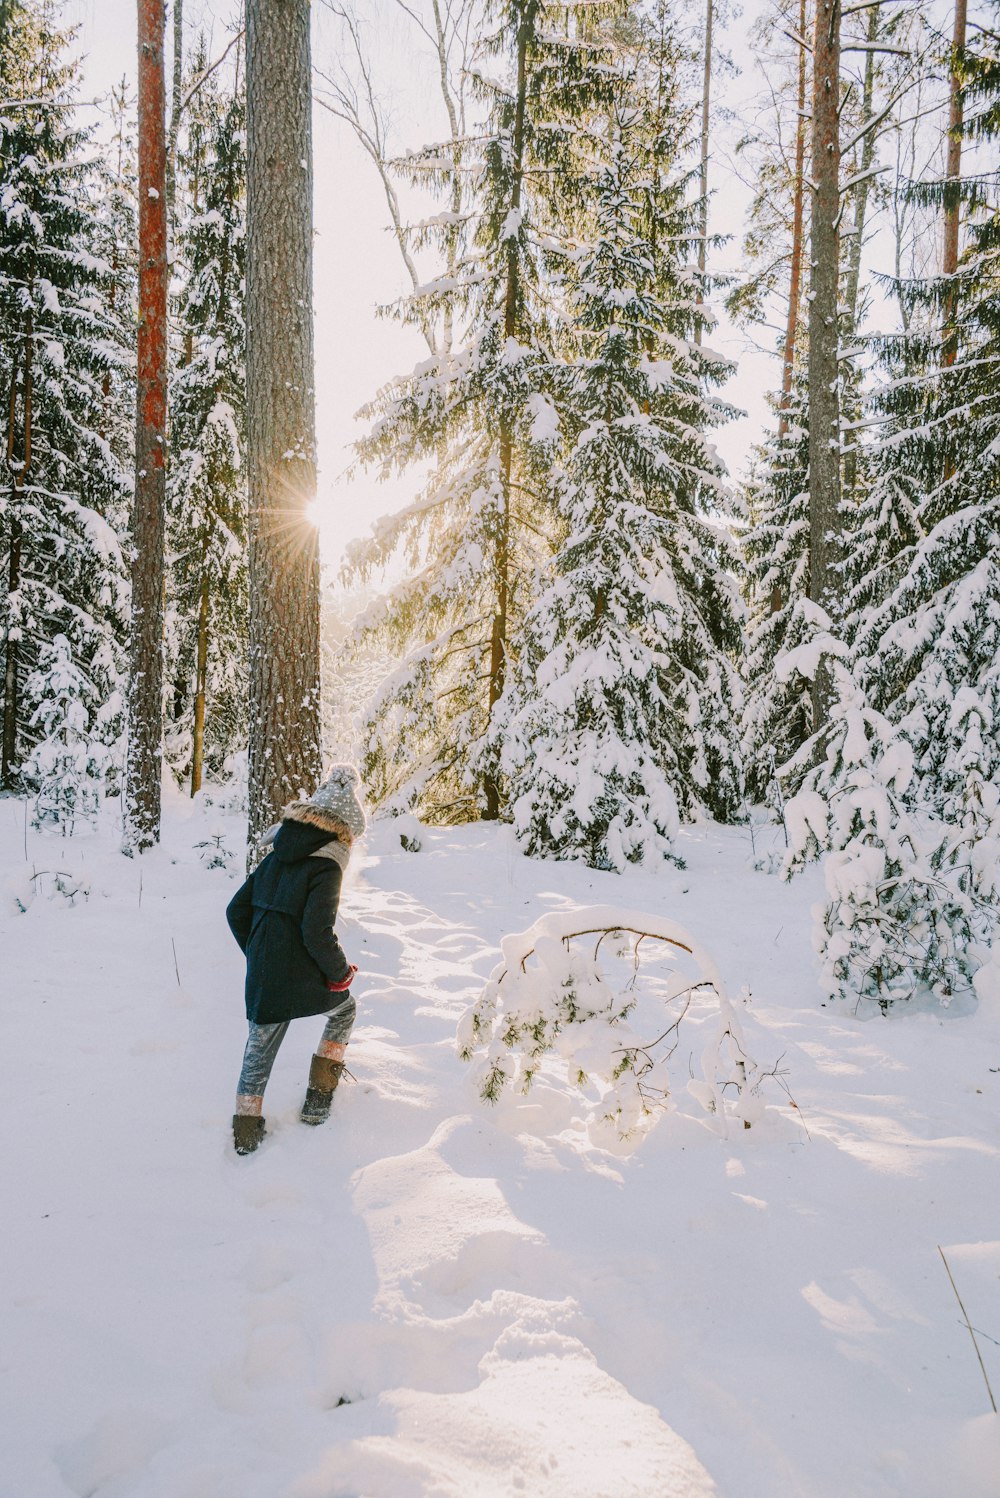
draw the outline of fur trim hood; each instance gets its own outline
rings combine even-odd
[[[310,801],[293,802],[283,810],[282,822],[297,822],[315,827],[349,847],[353,841],[353,836],[347,825],[326,809]]]

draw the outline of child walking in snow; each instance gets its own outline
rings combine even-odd
[[[312,1059],[301,1121],[318,1126],[328,1118],[333,1095],[344,1069],[344,1054],[357,1011],[349,990],[357,968],[347,960],[334,929],[342,882],[354,840],[364,834],[367,819],[357,794],[361,779],[352,765],[335,765],[311,799],[287,806],[277,827],[269,836],[271,850],[233,898],[227,910],[228,923],[247,959],[245,999],[249,1031],[232,1124],[235,1148],[240,1155],[255,1151],[264,1135],[263,1096],[277,1052],[292,1019],[325,1013],[327,1018],[320,1044]]]

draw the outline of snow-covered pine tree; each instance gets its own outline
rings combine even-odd
[[[670,854],[679,812],[731,817],[741,803],[736,735],[740,691],[733,662],[739,654],[741,606],[732,581],[733,556],[728,532],[709,515],[717,508],[722,470],[702,434],[723,412],[702,390],[726,370],[683,336],[692,331],[688,288],[678,288],[689,224],[683,173],[670,177],[664,141],[652,142],[661,177],[655,217],[648,212],[651,164],[644,106],[633,78],[625,77],[596,148],[603,157],[596,172],[594,243],[576,262],[570,308],[584,351],[566,370],[560,415],[569,450],[554,500],[566,536],[518,638],[517,653],[491,730],[516,831],[530,853],[584,858],[594,866],[621,870],[627,863]],[[674,113],[674,151],[679,146],[679,109]]]
[[[808,419],[804,351],[810,265],[807,250],[809,131],[807,106],[808,50],[798,41],[810,27],[807,0],[781,0],[755,24],[754,40],[778,49],[768,66],[768,95],[752,130],[737,147],[749,164],[754,190],[743,247],[745,268],[726,300],[729,311],[740,323],[780,323],[781,390],[772,399],[776,427],[755,452],[749,477],[742,493],[741,579],[749,613],[744,667],[745,693],[742,745],[747,794],[753,802],[770,798],[780,805],[775,769],[790,758],[812,734],[813,708],[808,684],[800,675],[779,683],[773,670],[779,654],[801,642],[799,599],[809,596]]]
[[[110,177],[88,160],[89,134],[76,124],[72,105],[79,69],[66,55],[73,35],[54,26],[52,7],[41,0],[17,0],[0,35],[0,181],[0,384],[8,394],[5,437],[6,473],[0,500],[0,636],[5,660],[1,782],[16,787],[39,731],[29,681],[37,682],[42,649],[62,632],[72,647],[74,663],[94,683],[95,699],[103,704],[102,731],[113,739],[119,732],[120,647],[127,599],[126,566],[121,547],[128,488],[125,469],[132,422],[130,335],[132,308],[115,299],[116,274],[101,254],[114,204]]]
[[[975,925],[985,941],[995,939],[1000,918],[1000,746],[994,728],[1000,717],[1000,704],[997,700],[1000,683],[994,676],[986,701],[971,687],[961,687],[956,694],[947,725],[948,742],[944,759],[946,768],[942,778],[941,814],[948,831],[935,857],[936,866],[955,879],[973,905]]]
[[[206,765],[220,772],[228,756],[246,745],[247,527],[244,287],[245,281],[245,110],[241,92],[228,95],[211,80],[202,85],[177,171],[182,205],[176,246],[182,285],[176,299],[177,360],[171,383],[171,464],[168,480],[168,678],[173,688],[168,710],[167,752],[175,772],[189,776],[192,795],[200,788]],[[203,39],[192,58],[196,77],[205,72],[209,59]]]
[[[898,463],[898,455],[892,450],[881,449],[869,458],[866,489],[856,508],[845,515],[845,544],[841,570],[844,581],[844,633],[851,640],[896,587],[922,533],[920,514],[922,496],[917,481]]]
[[[802,642],[798,634],[803,615],[797,604],[808,595],[809,518],[808,513],[808,439],[804,391],[795,379],[782,402],[776,433],[758,450],[742,498],[746,526],[741,537],[741,577],[749,615],[743,672],[746,690],[742,728],[742,744],[746,790],[751,801],[774,799],[776,767],[791,759],[813,732],[813,713],[810,687],[800,675],[781,681],[774,672],[778,656]]]
[[[35,744],[24,768],[24,780],[35,788],[34,825],[41,830],[58,831],[64,836],[72,835],[80,823],[92,823],[99,813],[105,790],[108,750],[95,729],[100,717],[94,686],[76,662],[73,649],[66,635],[58,634],[51,643],[42,647],[39,665],[25,683],[25,695],[37,703],[30,726],[42,736]]]
[[[907,807],[914,767],[911,747],[884,716],[871,707],[857,683],[847,648],[832,636],[828,618],[809,600],[801,600],[803,644],[780,657],[778,675],[800,674],[811,680],[825,666],[831,688],[829,716],[815,741],[804,748],[793,767],[801,786],[784,808],[789,844],[783,872],[787,879],[825,853],[826,902],[814,908],[814,945],[821,958],[821,988],[831,998],[875,1001],[884,1011],[895,1002],[930,992],[946,1005],[956,993],[969,989],[983,957],[976,908],[959,875],[944,828],[930,822],[924,830]]]
[[[1000,646],[1000,561],[996,540],[1000,527],[1000,171],[995,164],[1000,133],[1000,67],[996,60],[996,33],[984,30],[959,60],[966,104],[964,135],[983,142],[982,170],[970,170],[953,182],[924,184],[919,191],[924,201],[961,202],[967,217],[965,250],[954,273],[902,288],[911,309],[908,332],[883,346],[889,379],[874,394],[875,411],[884,421],[878,461],[894,466],[916,500],[914,516],[919,532],[893,562],[898,575],[886,596],[858,622],[855,640],[862,680],[873,703],[895,723],[914,749],[918,800],[942,815],[953,803],[953,786],[961,768],[952,759],[959,746],[951,726],[957,694],[967,688],[986,710],[996,708]],[[984,736],[991,745],[1000,742],[1000,719],[994,717]]]
[[[476,86],[487,115],[478,160],[468,162],[472,180],[470,251],[443,284],[429,283],[427,316],[410,300],[404,312],[419,323],[433,320],[448,299],[454,333],[453,345],[385,389],[370,410],[375,426],[360,450],[364,459],[402,467],[425,460],[436,465],[423,495],[401,514],[379,523],[373,540],[352,553],[353,572],[365,576],[398,550],[409,564],[408,577],[360,624],[360,637],[382,642],[404,659],[371,706],[364,771],[372,798],[419,806],[427,816],[449,819],[500,815],[501,803],[495,763],[484,752],[486,733],[504,687],[511,644],[529,602],[535,569],[551,545],[554,440],[558,434],[557,393],[560,343],[565,335],[558,309],[558,283],[567,272],[567,237],[579,215],[580,141],[607,88],[606,50],[597,39],[600,5],[569,9],[535,0],[499,0],[491,12],[495,26],[487,48],[492,72],[476,74]]]

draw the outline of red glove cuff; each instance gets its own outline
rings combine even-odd
[[[336,992],[343,992],[349,989],[354,977],[358,971],[357,965],[351,964],[349,974],[344,980],[337,982],[327,980],[327,987],[329,991]]]

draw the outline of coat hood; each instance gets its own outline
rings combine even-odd
[[[334,840],[334,834],[325,828],[296,818],[290,820],[286,817],[279,826],[273,838],[272,848],[276,858],[285,863],[293,863],[314,856]]]
[[[326,839],[336,838],[350,848],[355,835],[347,824],[328,807],[317,804],[315,800],[293,802],[282,811],[282,826],[289,824],[296,824],[310,827],[324,832]]]

